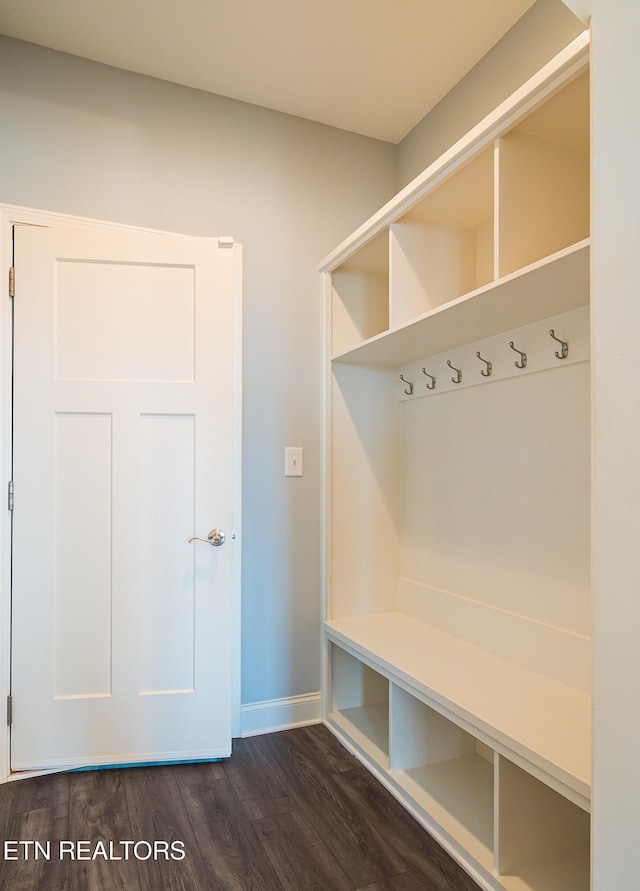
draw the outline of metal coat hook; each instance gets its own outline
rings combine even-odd
[[[423,374],[429,378],[430,378],[431,383],[426,383],[426,388],[430,390],[434,390],[436,383],[436,378],[432,375],[428,373],[424,367],[422,369]]]
[[[549,332],[550,336],[557,342],[561,344],[561,349],[560,354],[557,350],[555,353],[556,358],[561,359],[566,359],[568,355],[569,349],[568,345],[568,341],[564,341],[559,338],[555,335],[554,329],[550,329]]]
[[[403,375],[401,373],[400,377],[400,380],[407,384],[409,388],[404,390],[405,395],[412,395],[414,386],[413,383],[405,379]]]
[[[477,350],[476,355],[480,360],[486,364],[486,370],[481,370],[481,375],[486,377],[491,376],[492,372],[492,363],[482,357],[479,351]]]
[[[522,369],[526,367],[527,363],[527,354],[519,350],[514,346],[514,342],[510,340],[509,345],[511,349],[520,354],[520,365],[517,360],[514,363],[516,368]]]
[[[462,371],[456,368],[452,365],[450,360],[447,360],[447,364],[451,369],[457,373],[457,378],[451,377],[451,381],[456,384],[460,383],[462,380]]]

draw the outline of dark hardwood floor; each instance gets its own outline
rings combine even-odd
[[[223,762],[93,771],[53,775],[14,782],[0,786],[0,889],[8,891],[243,891],[421,891],[476,891],[477,886],[364,768],[321,725],[235,741],[232,758]],[[18,843],[39,841],[41,848]]]

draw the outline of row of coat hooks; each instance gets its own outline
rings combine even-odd
[[[569,343],[556,336],[553,327],[549,332],[550,337],[560,345],[560,351],[555,351],[556,358],[562,360],[567,358],[569,354]],[[519,354],[519,359],[515,360],[514,364],[516,368],[521,370],[527,367],[527,354],[516,347],[513,341],[509,341],[509,347],[515,352]],[[476,351],[476,356],[485,367],[480,370],[480,374],[484,377],[490,377],[493,372],[493,363],[481,355],[480,351]],[[457,384],[461,383],[463,378],[463,370],[452,365],[451,361],[447,360],[447,365],[456,374],[450,378],[452,383]],[[424,366],[421,371],[429,379],[425,386],[428,390],[434,390],[436,386],[436,377],[428,372]],[[400,378],[409,387],[403,391],[407,395],[412,395],[414,390],[414,382],[407,380],[401,373]]]

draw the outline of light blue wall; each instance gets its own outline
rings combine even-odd
[[[395,146],[242,103],[122,71],[13,40],[0,37],[0,202],[186,233],[232,236],[244,246],[244,507],[242,640],[243,702],[256,702],[319,690],[320,564],[321,319],[318,262],[341,240],[392,195],[395,187]],[[305,474],[303,479],[284,479],[284,446],[303,445]]]

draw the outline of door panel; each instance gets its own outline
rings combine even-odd
[[[112,486],[112,418],[109,414],[71,413],[58,412],[54,414],[53,525],[51,529],[53,552],[52,596],[53,600],[53,695],[57,698],[81,696],[111,695],[111,601],[112,579],[111,568]]]
[[[195,421],[194,415],[144,415],[141,419],[141,477],[140,481],[142,510],[140,529],[142,609],[146,619],[141,628],[141,690],[145,693],[194,689],[195,578],[193,572],[193,554],[184,545],[183,530],[193,524],[195,469],[194,463]]]
[[[56,365],[57,378],[82,380],[97,379],[110,380],[194,381],[195,268],[180,266],[58,261],[56,268],[57,285],[55,307]],[[136,300],[130,301],[130,291],[135,291]]]
[[[66,230],[19,226],[15,238],[16,293],[15,304],[13,584],[12,769],[227,756],[231,745],[231,659],[233,418],[233,323],[238,247],[219,248],[216,240],[126,232]],[[213,526],[227,530],[227,542],[220,547],[185,540],[194,535],[205,536]]]

